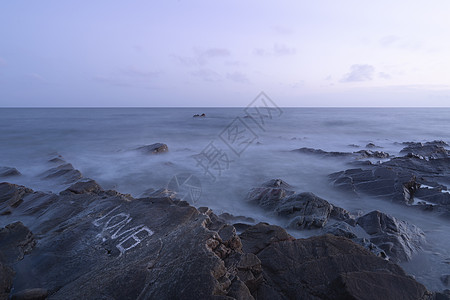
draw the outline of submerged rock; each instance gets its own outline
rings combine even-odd
[[[362,227],[370,236],[370,241],[385,251],[387,255],[396,261],[407,261],[411,259],[412,255],[418,252],[425,243],[425,236],[424,232],[414,225],[410,224],[405,221],[399,220],[393,217],[378,211],[373,211],[357,219],[358,225]]]
[[[135,150],[138,150],[145,154],[158,154],[168,152],[169,150],[167,145],[162,143],[155,143],[153,144],[139,147]]]
[[[16,168],[8,167],[1,167],[0,165],[0,177],[5,177],[20,176],[21,174]]]

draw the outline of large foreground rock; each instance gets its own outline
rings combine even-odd
[[[244,249],[253,250],[261,262],[263,281],[254,294],[256,299],[386,299],[427,299],[431,296],[425,287],[410,277],[397,265],[377,257],[362,247],[345,238],[328,235],[296,240],[291,238],[286,238],[282,228],[268,230],[267,225],[258,224],[244,232],[240,235]],[[265,241],[258,247],[254,247],[258,231],[261,239]]]

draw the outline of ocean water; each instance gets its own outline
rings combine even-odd
[[[36,190],[59,192],[68,186],[43,179],[38,175],[49,168],[48,159],[56,153],[60,154],[86,177],[93,178],[105,189],[113,189],[138,197],[149,189],[157,189],[182,183],[186,178],[193,187],[190,194],[180,186],[180,195],[196,206],[208,206],[218,213],[227,212],[277,224],[284,225],[283,220],[278,220],[244,201],[247,192],[253,187],[273,178],[282,178],[298,192],[311,192],[354,213],[366,213],[376,209],[417,225],[425,231],[428,243],[423,252],[402,266],[433,291],[445,289],[438,277],[450,271],[450,224],[444,220],[378,199],[367,197],[355,199],[332,189],[327,179],[327,174],[351,168],[344,160],[314,157],[290,151],[303,147],[318,148],[328,151],[357,151],[364,148],[367,143],[373,143],[394,156],[404,147],[401,142],[443,140],[450,143],[450,108],[284,108],[272,111],[262,111],[260,116],[247,117],[244,108],[57,108],[24,109],[1,108],[0,113],[0,166],[16,167],[24,176],[7,179],[11,182],[25,185]],[[147,155],[135,149],[152,143],[166,143],[170,152],[160,155]],[[298,238],[313,235],[316,231],[290,232]],[[206,113],[206,117],[193,118],[194,114]]]

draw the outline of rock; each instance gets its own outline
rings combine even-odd
[[[69,163],[64,163],[56,167],[52,168],[41,174],[41,176],[45,179],[56,179],[60,180],[64,183],[73,183],[82,178],[83,177],[80,171],[76,169]]]
[[[16,168],[8,167],[0,167],[0,177],[5,177],[20,176],[21,174]]]
[[[283,199],[282,203],[279,204],[275,210],[279,216],[286,217],[290,219],[288,227],[291,228],[322,228],[327,222],[333,208],[333,206],[325,200],[311,193],[301,193],[292,195]]]
[[[76,182],[76,183],[72,185],[64,191],[60,193],[64,194],[68,193],[81,194],[98,194],[104,191],[97,182],[91,179],[85,179],[82,181]]]
[[[294,194],[294,192],[284,188],[287,184],[281,181],[273,180],[265,183],[262,187],[252,188],[247,195],[246,200],[250,203],[255,204],[267,210],[273,210],[277,207],[281,200],[287,196]],[[281,185],[276,185],[278,183]]]
[[[415,226],[406,222],[385,214],[378,211],[373,211],[357,219],[358,224],[370,235],[370,241],[385,251],[387,255],[391,257],[395,261],[407,261],[411,259],[412,255],[418,252],[425,243],[425,235],[422,230]]]
[[[202,115],[198,114],[196,114],[192,117],[206,117],[206,114],[204,113],[200,114]]]
[[[299,152],[300,153],[313,155],[317,155],[325,157],[345,157],[352,156],[352,153],[342,152],[328,152],[321,149],[316,149],[304,147],[302,148],[291,151],[295,152]]]
[[[400,154],[421,157],[429,159],[449,158],[450,152],[443,147],[448,146],[448,144],[442,141],[432,141],[434,142],[418,143],[411,143],[400,151]]]
[[[11,300],[43,300],[47,299],[48,295],[48,291],[46,289],[38,288],[32,288],[34,289],[29,289],[18,292],[12,295],[12,296]]]
[[[344,222],[338,222],[331,225],[326,225],[328,226],[324,227],[324,232],[330,234],[337,236],[341,236],[346,237],[350,239],[357,238],[357,236],[354,232],[354,231],[350,225]]]
[[[0,229],[0,252],[2,256],[5,263],[10,265],[22,259],[23,259],[24,255],[30,253],[36,243],[33,235],[31,231],[20,222],[17,222],[10,224],[5,227]]]
[[[424,299],[430,295],[425,287],[407,275],[399,266],[375,256],[360,246],[345,238],[326,235],[312,238],[283,241],[272,243],[260,251],[257,255],[261,262],[263,273],[264,281],[257,290],[255,298],[260,299],[379,299],[380,295],[384,299]],[[246,241],[242,239],[244,250]]]
[[[365,148],[370,148],[368,149],[375,148],[383,148],[379,146],[378,146],[373,143],[370,143],[366,144]]]
[[[146,154],[156,154],[165,153],[169,151],[168,147],[166,144],[160,143],[157,143],[140,147],[139,147],[135,150],[138,150]]]
[[[450,274],[444,274],[446,275],[442,275],[440,279],[441,279],[441,281],[446,287],[450,287]]]
[[[5,183],[0,183],[0,215],[6,215],[11,213],[11,210],[17,207],[22,203],[24,198],[28,195],[33,193],[34,191],[30,189],[23,186],[8,183],[4,182]]]
[[[12,211],[14,218],[22,219],[25,225],[33,228],[39,247],[33,248],[32,254],[14,264],[16,275],[14,291],[27,291],[27,295],[33,294],[28,290],[38,287],[48,291],[48,297],[58,299],[90,299],[97,298],[134,299],[140,296],[145,299],[198,298],[204,299],[225,297],[230,293],[234,295],[248,296],[236,277],[239,272],[255,270],[249,262],[239,264],[240,258],[233,264],[231,257],[243,257],[242,245],[234,227],[223,223],[211,212],[203,214],[183,201],[175,200],[166,197],[134,199],[125,199],[117,193],[106,192],[94,193],[80,186],[82,193],[67,192],[59,195],[37,192],[24,197],[22,203]],[[20,247],[12,247],[18,243],[6,242],[2,237],[0,245],[6,248],[8,258],[21,257],[21,253],[8,254],[9,249],[21,249],[25,254],[30,244],[19,229],[24,227],[19,223],[7,226],[8,238],[14,237],[18,239]],[[24,190],[21,186],[9,185],[9,189]]]
[[[8,296],[10,293],[13,281],[14,275],[14,271],[8,266],[3,263],[1,259],[2,254],[0,252],[0,299],[8,299]]]
[[[295,239],[287,233],[284,229],[278,226],[272,225],[265,223],[257,223],[259,224],[250,227],[239,235],[243,246],[243,251],[246,252],[256,254],[269,245],[280,241],[291,240]]]
[[[276,215],[288,219],[288,227],[291,228],[301,229],[322,228],[327,222],[329,218],[333,218],[337,220],[345,220],[351,223],[355,223],[353,217],[344,209],[334,206],[327,201],[311,193],[305,193],[295,194],[295,192],[285,189],[290,186],[279,178],[265,183],[261,187],[252,189],[247,196],[247,201],[257,205],[266,210],[272,211]]]
[[[359,155],[359,159],[364,158],[378,158],[383,159],[388,158],[390,157],[389,153],[384,152],[380,151],[362,150],[355,152],[354,153]]]

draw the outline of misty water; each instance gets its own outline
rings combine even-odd
[[[42,179],[39,174],[49,169],[48,159],[57,153],[61,155],[85,176],[94,179],[105,189],[112,189],[138,197],[150,188],[157,189],[167,187],[174,177],[180,178],[189,174],[198,178],[201,191],[195,198],[184,198],[197,207],[208,206],[218,214],[224,212],[245,216],[283,226],[284,222],[245,202],[245,196],[250,189],[270,179],[279,178],[285,180],[298,192],[312,192],[332,203],[356,214],[366,213],[376,209],[416,225],[425,232],[428,244],[410,262],[400,264],[431,290],[441,290],[445,288],[439,279],[442,274],[450,274],[450,223],[431,214],[394,204],[386,200],[367,197],[355,198],[333,189],[327,178],[328,174],[350,168],[348,161],[337,158],[322,158],[290,151],[303,147],[318,148],[328,151],[353,152],[364,148],[366,144],[373,143],[392,155],[397,155],[404,146],[401,142],[443,140],[450,143],[450,109],[412,108],[285,108],[265,120],[263,125],[250,118],[245,118],[244,108],[185,108],[37,109],[12,109],[0,109],[0,166],[16,167],[24,175],[8,178],[9,182],[25,185],[35,190],[59,192],[68,187],[54,181]],[[216,169],[205,170],[196,158],[209,149],[221,150],[220,172]],[[141,146],[160,142],[167,144],[170,152],[164,154],[150,155],[134,150]],[[236,144],[228,140],[235,123],[247,130],[246,143]],[[299,238],[321,233],[317,230],[289,231],[294,236]],[[206,113],[206,117],[193,118],[194,114]]]

